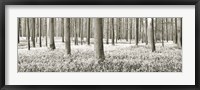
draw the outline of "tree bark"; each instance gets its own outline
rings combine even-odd
[[[162,45],[164,48],[164,18],[162,18]]]
[[[115,26],[114,22],[114,18],[112,18],[111,20],[112,26],[111,24],[112,28],[112,45],[115,45],[114,41],[115,39],[115,33],[114,26]]]
[[[180,28],[178,30],[178,47],[181,48],[182,48],[182,18],[180,18]]]
[[[87,36],[87,45],[90,45],[90,28],[91,30],[90,26],[91,22],[90,24],[90,18],[88,18],[88,23]]]
[[[31,19],[32,23],[31,27],[32,31],[32,39],[31,37],[32,41],[33,47],[35,47],[35,18],[31,18],[32,20]]]
[[[145,34],[146,38],[146,45],[148,45],[148,22],[147,17],[145,20],[146,26],[145,30],[146,28],[146,36]]]
[[[175,18],[175,44],[177,44],[177,38],[178,40],[177,35],[177,18]]]
[[[102,19],[100,18],[94,18],[95,34],[94,32],[95,44],[94,42],[95,54],[96,58],[99,59],[100,63],[101,62],[105,59],[104,53],[103,40],[103,34],[102,23]]]
[[[26,18],[26,28],[27,34],[28,46],[28,50],[30,50],[30,36],[29,23],[29,18]]]
[[[139,18],[136,18],[136,28],[135,32],[136,30],[135,37],[135,44],[138,45],[138,33],[139,29],[138,31],[139,27]]]
[[[61,32],[62,42],[64,42],[64,21],[62,17],[61,20],[61,26],[60,24],[61,28]]]
[[[132,19],[128,18],[128,34],[129,42],[131,45],[132,34],[132,30],[131,26],[132,26],[131,20]]]
[[[17,29],[18,33],[18,43],[20,43],[20,18],[18,18],[18,31]]]
[[[55,48],[54,35],[54,31],[55,27],[54,29],[55,22],[54,24],[55,20],[55,18],[50,18],[49,20],[50,24],[49,22],[50,26],[49,24],[50,28],[49,27],[50,31],[50,49],[54,50],[56,47]]]
[[[150,32],[151,44],[152,51],[153,53],[156,49],[155,48],[154,35],[154,30],[153,25],[154,27],[153,23],[154,25],[154,18],[148,18],[148,28]]]
[[[43,30],[41,30],[42,28],[41,29],[42,24],[41,26],[42,22],[42,18],[39,18],[38,22],[39,21],[38,25],[39,23],[39,46],[42,47],[41,35],[41,31]]]
[[[70,22],[69,18],[64,18],[64,27],[65,35],[64,33],[65,37],[65,45],[66,53],[70,55],[71,53],[71,48],[70,35]]]

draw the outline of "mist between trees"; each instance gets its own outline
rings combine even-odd
[[[150,47],[150,52],[156,52],[157,48],[156,44],[160,44],[159,48],[166,48],[165,44],[167,45],[171,44],[176,46],[178,50],[182,48],[182,18],[27,18],[18,18],[18,46],[26,46],[27,51],[31,51],[32,48],[42,47],[46,47],[53,51],[61,46],[56,46],[55,38],[59,38],[60,42],[62,42],[65,48],[62,48],[66,51],[64,53],[69,56],[72,55],[71,51],[73,50],[72,45],[75,47],[81,45],[87,45],[89,46],[94,45],[93,52],[94,50],[94,55],[99,64],[104,64],[106,58],[106,54],[104,52],[104,45],[110,45],[114,46],[124,44],[124,45],[128,44],[132,46],[136,46],[136,48],[142,46],[146,47]]]

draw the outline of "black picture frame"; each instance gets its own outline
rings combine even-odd
[[[166,90],[199,90],[200,82],[199,76],[200,70],[199,72],[200,64],[199,60],[200,55],[198,55],[198,54],[200,50],[199,48],[200,38],[200,0],[1,0],[0,3],[0,53],[1,51],[0,58],[0,86],[1,90],[35,90],[33,89],[42,90],[73,90],[82,89],[89,90],[87,89],[94,90],[92,89],[101,90],[106,90],[113,89],[120,90],[124,89],[129,90],[161,90],[159,89]],[[195,56],[195,85],[5,85],[5,47],[5,6],[8,5],[195,5],[195,49],[196,47]]]

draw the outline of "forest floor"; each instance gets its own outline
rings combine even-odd
[[[45,46],[44,40],[43,43],[42,47],[39,47],[38,41],[35,48],[31,48],[31,50],[27,50],[27,43],[25,39],[20,37],[21,41],[18,45],[18,72],[182,72],[182,50],[177,47],[177,45],[170,41],[169,42],[165,42],[165,46],[163,48],[161,44],[162,43],[156,43],[156,50],[155,52],[151,52],[151,48],[149,45],[145,45],[145,43],[139,43],[138,47],[134,43],[134,39],[130,45],[129,42],[119,40],[117,44],[113,45],[109,44],[104,44],[105,62],[104,60],[103,64],[98,64],[94,54],[94,47],[93,42],[90,46],[85,44],[81,45],[80,44],[75,46],[73,42],[71,42],[71,55],[66,55],[65,44],[61,42],[61,38],[55,38],[55,44],[56,48],[55,50],[51,50]]]

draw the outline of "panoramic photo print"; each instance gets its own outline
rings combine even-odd
[[[182,17],[155,17],[149,18],[143,17],[139,18],[133,17],[110,17],[106,18],[82,17],[37,17],[18,17],[17,20],[18,38],[17,36],[18,44],[17,43],[18,52],[17,71],[20,72],[182,72]]]

